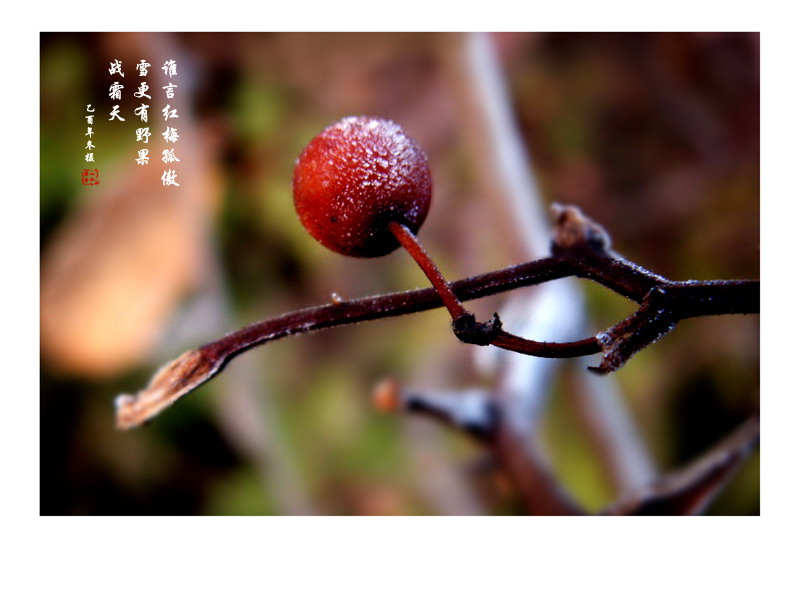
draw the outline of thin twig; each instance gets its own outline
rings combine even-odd
[[[441,298],[452,319],[455,320],[467,313],[462,304],[446,281],[443,275],[414,234],[406,225],[393,221],[389,225],[389,229],[394,236],[409,253],[429,280],[437,293]]]
[[[397,222],[391,222],[388,227],[395,237],[411,255],[425,274],[442,300],[453,321],[453,330],[456,337],[466,343],[484,346],[491,345],[510,351],[528,355],[553,358],[565,358],[596,354],[600,345],[596,337],[569,343],[555,343],[534,341],[520,337],[503,330],[499,317],[495,312],[493,319],[485,323],[479,323],[473,313],[466,310],[440,271],[411,230],[404,225]]]
[[[164,365],[156,374],[145,389],[134,396],[122,395],[116,399],[118,427],[125,429],[138,426],[153,417],[181,397],[217,375],[232,357],[261,344],[294,335],[367,321],[424,311],[443,306],[434,288],[430,288],[328,304],[297,311],[252,324],[196,349],[186,352],[174,361]],[[452,283],[451,287],[461,300],[470,300],[571,275],[574,271],[567,260],[551,258],[516,266]]]

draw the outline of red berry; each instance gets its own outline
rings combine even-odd
[[[324,246],[342,254],[358,257],[372,257],[388,254],[400,245],[388,228],[390,222],[397,221],[417,233],[427,214],[431,198],[431,175],[426,156],[417,143],[405,134],[398,125],[388,120],[369,117],[348,117],[326,128],[309,143],[296,162],[293,181],[294,202],[299,218],[309,233]]]

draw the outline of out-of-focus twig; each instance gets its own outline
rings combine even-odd
[[[667,475],[646,488],[611,505],[601,514],[614,515],[685,515],[702,513],[718,494],[750,455],[760,439],[760,419],[757,414],[751,417],[732,434],[719,443],[699,459],[685,468]]]
[[[502,245],[512,259],[530,259],[546,255],[549,250],[549,224],[526,146],[520,135],[500,62],[491,35],[484,33],[471,33],[458,36],[450,63],[453,80],[460,102],[460,128],[467,138],[472,167],[485,202],[492,210],[492,222],[497,224],[504,237]],[[531,431],[556,364],[527,358],[498,348],[474,352],[477,364],[481,369],[499,372],[496,388],[498,405],[507,413],[510,425],[522,434]],[[544,337],[565,338],[580,335],[582,316],[581,298],[575,286],[567,281],[521,292],[509,298],[502,306],[503,320],[508,322],[526,338]],[[554,311],[548,306],[558,303],[558,317],[548,316]]]
[[[489,394],[481,390],[470,390],[458,393],[402,390],[395,387],[381,399],[384,409],[391,408],[425,416],[468,434],[486,447],[513,485],[528,513],[538,515],[564,515],[585,514],[584,510],[562,489],[539,457],[530,453],[517,437],[516,433],[503,423],[503,413],[492,406]],[[702,513],[749,456],[758,442],[760,429],[759,416],[755,415],[695,462],[619,499],[600,513],[604,515],[681,515]]]
[[[228,374],[216,390],[215,413],[222,429],[234,445],[255,467],[270,498],[274,501],[278,513],[292,515],[315,515],[315,509],[284,440],[284,433],[275,415],[276,407],[269,396],[262,377],[258,375],[258,364],[250,360],[241,360]],[[205,275],[199,298],[207,301],[211,314],[209,318],[217,328],[223,329],[231,324],[233,311],[218,260],[210,238],[205,243],[203,268]]]
[[[489,451],[499,467],[509,480],[529,515],[572,515],[584,513],[580,507],[564,492],[551,473],[543,458],[532,452],[505,420],[505,413],[494,404],[490,394],[482,390],[474,389],[458,392],[414,391],[395,389],[381,394],[380,403],[384,409],[390,408],[423,415],[469,434]]]
[[[498,461],[513,483],[523,502],[528,513],[536,515],[557,516],[586,514],[575,501],[570,498],[558,483],[545,461],[535,454],[537,449],[532,450],[522,442],[518,434],[500,419],[490,440],[490,447]]]
[[[608,377],[599,377],[579,367],[570,367],[568,389],[570,400],[574,405],[587,432],[590,443],[616,494],[627,494],[644,486],[656,477],[656,469],[650,456],[629,415],[625,413],[617,396],[620,392],[618,385],[610,385]]]
[[[546,209],[531,169],[529,156],[518,130],[502,73],[490,35],[485,33],[470,33],[460,37],[456,72],[466,105],[465,115],[469,120],[463,127],[472,141],[471,151],[475,152],[477,173],[496,208],[504,210],[508,219],[508,234],[512,239],[512,248],[521,259],[539,258],[548,255],[550,240]]]
[[[497,214],[492,217],[507,226],[505,242],[518,257],[530,258],[543,256],[548,250],[548,225],[542,200],[531,160],[517,124],[512,102],[492,36],[484,32],[461,35],[459,61],[455,71],[465,108],[462,130],[469,137],[475,173]],[[614,482],[622,492],[648,482],[654,473],[652,463],[622,401],[615,380],[584,377],[584,385],[592,385],[591,406],[581,404],[578,409],[591,414],[591,418],[584,421],[590,428],[590,436],[603,450],[602,456]],[[541,415],[557,364],[547,360],[532,360],[513,352],[491,349],[474,352],[478,365],[500,372],[495,387],[496,401],[506,413],[511,427],[522,434],[536,428],[536,420]],[[507,300],[502,309],[503,319],[526,338],[560,338],[581,337],[587,330],[582,293],[574,282],[561,282],[518,293]],[[538,437],[527,435],[527,444],[532,452],[538,452]]]

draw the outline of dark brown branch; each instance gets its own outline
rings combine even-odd
[[[598,340],[594,337],[572,342],[541,342],[524,339],[501,330],[494,337],[491,344],[498,347],[527,355],[550,358],[569,358],[590,355],[600,352],[602,348]]]
[[[232,358],[241,353],[261,344],[293,335],[384,318],[425,311],[442,306],[442,302],[434,289],[429,288],[335,303],[309,308],[252,324],[192,351],[188,351],[174,361],[163,366],[152,379],[147,388],[135,395],[119,395],[116,401],[118,427],[125,429],[140,425],[166,408],[179,398],[217,375]],[[570,261],[558,258],[549,258],[515,266],[449,284],[460,300],[470,300],[573,275],[574,271]]]
[[[566,343],[539,342],[518,337],[503,330],[498,317],[487,323],[477,323],[471,313],[457,317],[452,324],[457,336],[463,341],[481,345],[494,344],[502,348],[540,357],[563,358],[603,352],[604,357],[597,371],[609,372],[619,368],[637,351],[655,341],[685,318],[707,315],[759,312],[759,281],[671,281],[617,256],[608,250],[608,240],[601,228],[581,215],[574,207],[562,207],[556,211],[559,216],[552,257],[514,266],[448,284],[457,300],[466,301],[574,275],[596,282],[640,304],[640,308],[629,318],[592,338]],[[146,389],[135,396],[123,395],[116,398],[118,427],[127,428],[139,425],[220,372],[228,361],[240,353],[262,344],[292,335],[433,309],[444,305],[435,289],[431,288],[336,303],[305,309],[255,323],[187,353],[160,369]]]

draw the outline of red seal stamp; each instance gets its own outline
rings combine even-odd
[[[82,185],[95,185],[99,184],[99,173],[98,169],[84,169],[82,172]]]

